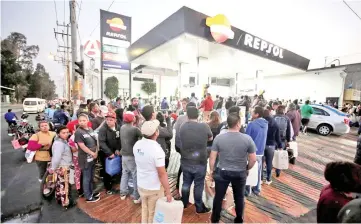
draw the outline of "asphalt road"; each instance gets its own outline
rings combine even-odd
[[[65,211],[60,205],[56,204],[54,200],[50,202],[42,200],[40,193],[40,185],[38,181],[38,171],[35,163],[28,164],[25,159],[23,150],[14,150],[11,144],[12,138],[7,135],[7,123],[4,122],[3,115],[9,109],[5,107],[1,107],[2,116],[1,121],[1,206],[1,221],[3,221],[29,213],[37,214],[37,218],[32,216],[31,222],[51,222],[55,223],[66,222],[80,222],[84,223],[97,222],[76,207]],[[13,110],[17,115],[21,115],[22,109],[18,106],[12,106]],[[32,114],[28,117],[31,123],[36,125],[35,116],[36,115]],[[26,218],[24,222],[29,222]]]

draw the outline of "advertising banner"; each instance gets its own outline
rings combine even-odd
[[[130,64],[128,56],[128,48],[131,43],[131,17],[129,17],[111,12],[100,10],[100,27],[101,43],[102,65],[103,69],[111,69],[130,70]]]

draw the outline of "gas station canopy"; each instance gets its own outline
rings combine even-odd
[[[210,17],[187,7],[183,7],[169,17],[131,45],[129,49],[130,60],[132,64],[176,70],[179,70],[179,63],[185,63],[193,65],[196,70],[197,58],[204,58],[208,60],[209,70],[209,75],[214,75],[221,77],[233,75],[237,72],[246,76],[254,74],[256,70],[262,70],[265,76],[274,75],[289,74],[307,70],[310,60],[279,46],[230,25],[227,19],[224,15],[218,15],[214,17]]]

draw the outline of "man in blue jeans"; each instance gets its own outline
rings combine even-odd
[[[244,201],[244,193],[248,172],[254,165],[256,161],[256,146],[250,136],[239,132],[241,125],[239,114],[231,113],[227,118],[228,132],[217,136],[213,142],[209,165],[210,165],[211,177],[214,177],[215,183],[215,197],[213,203],[213,210],[211,219],[212,223],[218,223],[220,219],[220,215],[222,208],[222,202],[230,183],[231,183],[233,190],[236,214],[236,217],[234,223],[243,223]],[[218,155],[219,161],[213,175],[213,171],[215,167],[215,162]]]
[[[205,206],[202,200],[202,196],[204,188],[204,183],[206,174],[208,153],[207,152],[207,142],[212,140],[213,136],[210,127],[205,123],[198,123],[198,109],[195,107],[188,107],[186,108],[188,120],[180,127],[180,135],[181,145],[180,149],[181,159],[181,165],[183,173],[182,199],[185,208],[188,207],[190,188],[194,180],[194,198],[197,213],[207,213],[211,210]]]
[[[264,156],[264,152],[266,144],[266,141],[268,129],[268,122],[263,118],[264,110],[261,106],[256,106],[253,110],[251,116],[252,116],[252,120],[248,125],[246,130],[246,134],[248,134],[253,140],[256,146],[257,150],[256,149],[256,154],[258,165],[258,179],[257,186],[253,187],[252,190],[255,195],[259,195],[261,191],[261,184],[262,164],[262,157]],[[251,186],[246,186],[245,195],[247,196],[251,195]]]

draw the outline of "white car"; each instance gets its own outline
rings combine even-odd
[[[341,135],[349,133],[350,129],[349,123],[350,121],[348,115],[332,107],[327,105],[315,104],[309,104],[313,109],[313,113],[311,117],[307,128],[315,130],[321,135],[326,136],[332,133],[337,135]]]

